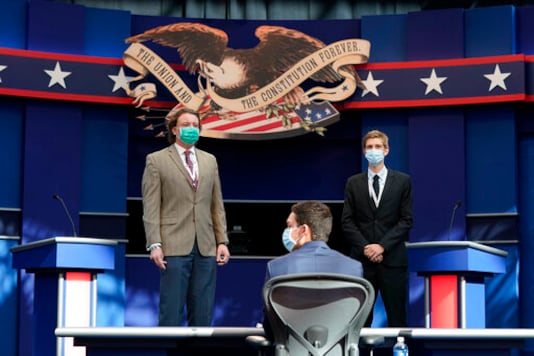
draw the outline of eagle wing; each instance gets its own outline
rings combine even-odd
[[[260,26],[255,31],[256,37],[260,38],[260,43],[256,47],[258,61],[261,61],[255,65],[265,68],[269,67],[271,71],[280,73],[284,72],[297,62],[309,55],[326,46],[323,42],[299,31],[277,26]],[[313,75],[311,79],[321,82],[336,82],[343,79],[330,65],[328,65]],[[350,71],[354,72],[353,67],[348,67]]]
[[[148,30],[141,34],[129,37],[124,41],[127,43],[141,42],[150,40],[161,45],[173,47],[177,49],[184,65],[189,72],[193,73],[196,69],[196,62],[198,59],[216,64],[220,64],[225,50],[227,49],[228,37],[224,31],[198,23],[183,22],[158,27]]]

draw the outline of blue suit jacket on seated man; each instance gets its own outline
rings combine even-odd
[[[285,247],[290,253],[272,260],[267,263],[266,281],[274,277],[288,274],[318,272],[329,273],[336,273],[359,277],[363,277],[363,269],[361,263],[329,247],[327,243],[332,227],[332,215],[328,206],[318,201],[304,201],[293,205],[286,221],[287,227],[284,231],[282,238]],[[272,339],[272,334],[266,318],[264,316],[264,327],[267,338]]]

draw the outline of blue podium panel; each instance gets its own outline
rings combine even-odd
[[[40,240],[30,243],[14,247],[11,249],[13,253],[13,267],[32,270],[37,269],[84,269],[91,270],[114,269],[116,241],[110,240],[88,238],[70,237],[56,237],[54,238]]]
[[[105,239],[70,237],[55,237],[12,247],[13,258],[12,263],[14,268],[23,269],[35,274],[31,354],[35,356],[56,356],[71,355],[75,350],[72,338],[57,338],[53,335],[53,331],[56,327],[77,326],[96,326],[96,276],[98,272],[115,268],[115,248],[118,241]]]
[[[439,241],[434,242],[427,242],[413,243],[409,245],[410,270],[422,274],[429,274],[457,272],[470,272],[487,274],[502,273],[506,272],[506,259],[507,253],[501,250],[470,241]]]
[[[489,246],[469,241],[433,241],[408,244],[409,266],[410,270],[425,277],[425,326],[433,328],[485,328],[485,277],[506,272],[506,260],[507,252]]]

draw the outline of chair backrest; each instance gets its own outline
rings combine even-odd
[[[358,345],[360,332],[373,306],[375,295],[372,285],[365,279],[341,274],[323,273],[301,273],[272,278],[265,283],[263,290],[263,299],[266,315],[271,327],[274,339],[275,355],[283,355],[288,354],[292,356],[309,355],[358,355]]]

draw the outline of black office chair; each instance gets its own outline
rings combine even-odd
[[[266,282],[263,289],[263,300],[267,318],[271,327],[274,339],[272,343],[275,356],[294,356],[307,355],[320,356],[325,355],[332,356],[336,355],[353,356],[359,355],[358,345],[360,332],[372,308],[375,295],[372,285],[365,279],[338,274],[322,273],[305,273],[276,277]]]

